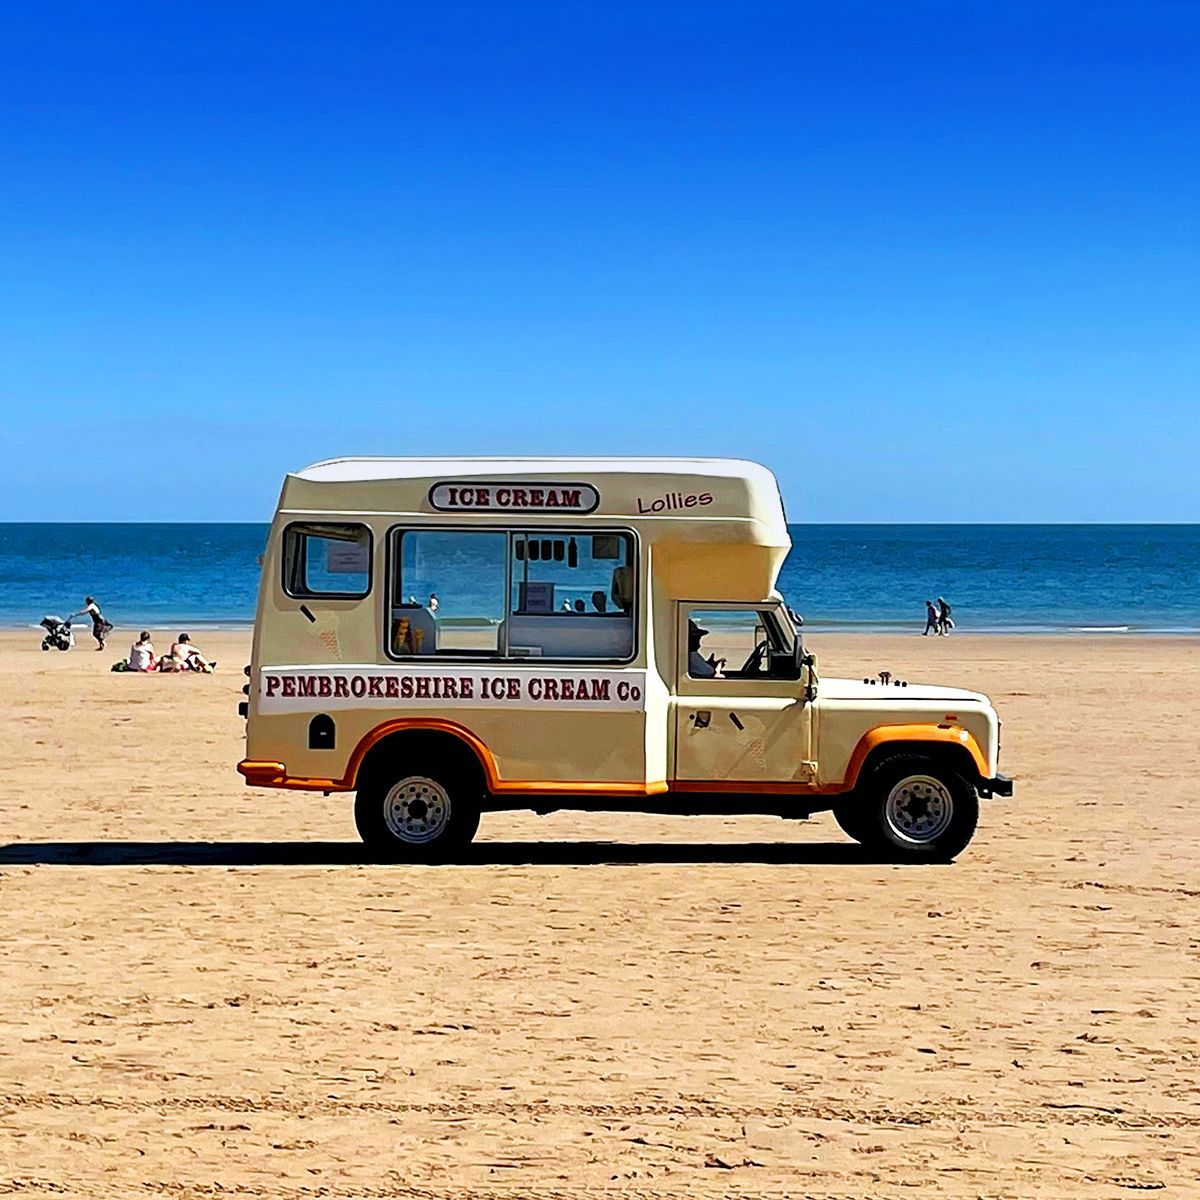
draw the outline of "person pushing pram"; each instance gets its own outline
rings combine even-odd
[[[76,616],[88,616],[92,622],[92,635],[97,643],[96,650],[104,651],[108,634],[114,629],[113,624],[106,619],[94,597],[87,595],[85,599],[85,607],[78,612],[70,614],[67,619],[68,625]]]

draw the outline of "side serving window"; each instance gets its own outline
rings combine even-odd
[[[391,590],[387,647],[392,656],[500,657],[502,628],[505,611],[505,578],[508,535],[498,531],[414,529],[392,531]]]
[[[632,657],[634,646],[634,538],[628,533],[575,533],[557,530],[512,533],[509,609],[506,630],[509,656],[623,661]]]
[[[385,645],[392,657],[431,656],[458,658],[628,661],[636,646],[634,621],[636,545],[632,535],[624,532],[585,533],[569,530],[455,530],[419,528],[393,530],[390,551],[390,597]]]
[[[286,527],[284,535],[283,560],[283,587],[290,596],[301,598],[362,598],[370,593],[372,539],[370,530],[362,524],[318,523],[296,522]]]
[[[691,609],[687,615],[686,675],[694,679],[731,678],[764,680],[795,677],[794,645],[777,612],[770,610],[728,608],[724,609]]]

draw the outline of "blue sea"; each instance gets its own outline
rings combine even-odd
[[[947,597],[960,632],[1082,632],[1115,628],[1132,633],[1200,633],[1200,525],[792,525],[793,548],[781,575],[780,588],[811,629],[892,630],[923,628],[925,598]],[[118,629],[175,627],[210,628],[246,626],[253,619],[259,568],[267,527],[260,524],[0,524],[0,626],[29,627],[47,613],[59,615],[82,608],[85,593],[95,595]]]

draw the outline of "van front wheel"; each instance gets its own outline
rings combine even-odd
[[[430,770],[424,773],[374,773],[359,785],[355,803],[355,822],[362,840],[371,850],[391,858],[415,861],[439,859],[460,850],[471,842],[477,830],[480,818],[479,804],[471,794],[466,780],[447,770]]]
[[[946,860],[957,856],[969,843],[977,826],[979,810],[978,797],[972,784],[944,763],[921,755],[893,755],[879,764],[866,783],[865,809],[869,814],[869,843],[903,859]]]

